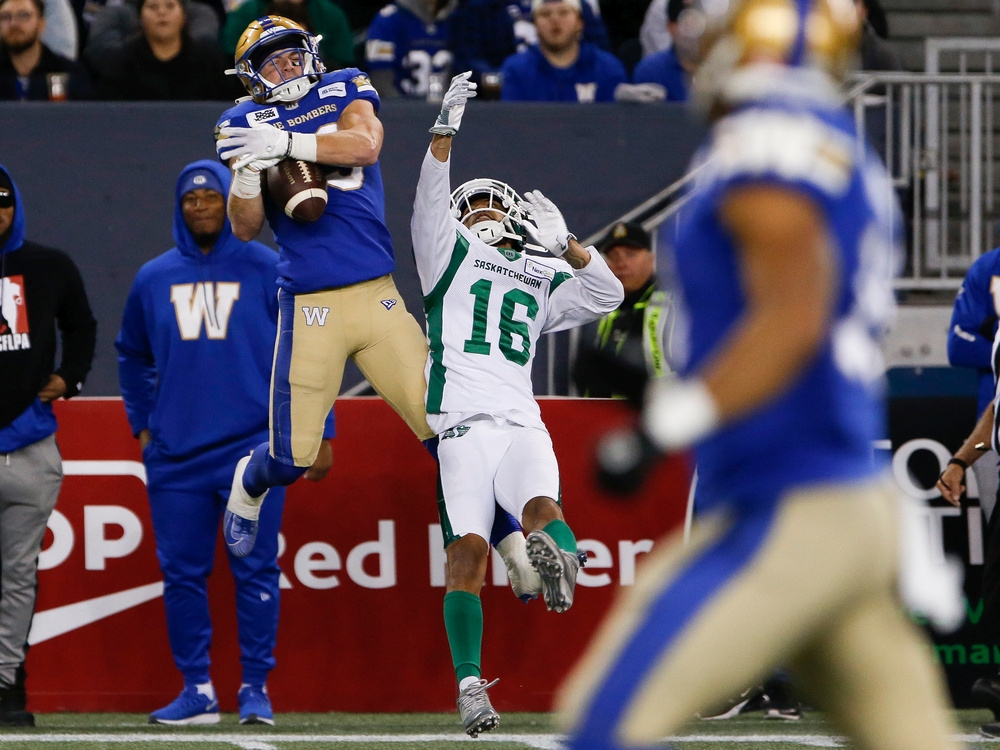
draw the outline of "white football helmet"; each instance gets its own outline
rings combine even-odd
[[[237,44],[235,56],[236,67],[234,71],[255,102],[262,104],[281,102],[292,103],[304,96],[319,80],[326,69],[320,56],[318,44],[320,38],[312,34],[295,22],[282,16],[268,15],[253,21],[242,34]],[[298,61],[302,74],[286,79],[279,66],[274,63],[274,58],[293,49],[299,56]],[[275,73],[280,80],[273,82],[264,77],[264,72]]]
[[[510,241],[516,251],[523,251],[529,236],[526,225],[531,224],[530,217],[521,197],[515,190],[505,183],[490,178],[479,178],[468,181],[454,190],[451,196],[452,216],[466,224],[469,217],[488,212],[489,218],[480,219],[469,227],[486,244],[495,246],[505,239]],[[472,204],[482,199],[487,199],[485,204],[474,208]]]

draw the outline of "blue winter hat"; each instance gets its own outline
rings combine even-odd
[[[209,189],[214,191],[225,197],[227,192],[216,174],[210,170],[205,168],[197,168],[186,173],[184,180],[181,184],[179,194],[182,197],[192,190],[199,189]]]

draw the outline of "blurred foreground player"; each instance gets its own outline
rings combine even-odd
[[[857,18],[850,0],[746,0],[691,8],[702,16],[684,28],[705,30],[693,93],[715,124],[698,161],[703,167],[675,248],[680,290],[690,315],[689,356],[678,380],[655,383],[647,392],[641,431],[605,439],[600,452],[606,482],[623,486],[655,453],[695,448],[706,513],[685,547],[679,534],[655,552],[561,690],[556,707],[573,749],[650,747],[702,711],[762,680],[776,667],[787,666],[803,691],[857,747],[881,750],[942,750],[956,747],[942,676],[925,639],[908,618],[897,596],[898,585],[939,622],[954,628],[963,615],[956,577],[949,568],[918,570],[919,590],[899,578],[914,568],[900,563],[899,541],[911,541],[903,505],[888,477],[873,461],[872,440],[884,435],[880,352],[873,338],[893,310],[891,275],[896,244],[892,188],[877,158],[860,145],[834,79],[846,69],[857,39]]]
[[[450,155],[453,138],[459,130],[467,99],[476,95],[470,72],[455,76],[446,94],[420,174],[410,228],[428,323],[427,420],[439,437],[439,509],[447,559],[444,619],[459,688],[458,708],[467,733],[474,737],[497,726],[499,718],[486,693],[491,684],[481,677],[483,614],[480,592],[485,579],[490,534],[497,506],[517,518],[527,533],[527,554],[540,577],[547,609],[562,613],[571,607],[579,565],[575,536],[565,521],[560,502],[559,472],[551,441],[532,392],[531,369],[539,337],[545,332],[562,330],[594,320],[616,308],[623,298],[622,286],[596,250],[584,248],[568,230],[559,210],[540,193],[527,193],[525,202],[510,186],[492,179],[473,179],[450,192]],[[552,255],[527,256],[526,246]]]

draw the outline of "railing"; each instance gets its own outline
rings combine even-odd
[[[865,132],[882,155],[907,217],[907,264],[895,286],[907,290],[957,289],[971,262],[995,245],[998,214],[994,106],[1000,90],[1000,75],[879,73],[856,74],[845,97],[853,110],[859,131]]]

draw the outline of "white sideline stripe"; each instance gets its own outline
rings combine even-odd
[[[36,613],[33,619],[28,641],[29,645],[34,645],[129,609],[163,595],[164,582],[160,581],[112,594],[62,606]]]
[[[66,733],[36,734],[25,732],[16,733],[6,731],[0,734],[0,744],[31,742],[66,743],[78,742],[120,744],[130,743],[177,742],[198,742],[235,745],[246,750],[277,750],[277,743],[388,743],[493,742],[519,742],[540,750],[558,750],[563,735],[549,734],[481,734],[477,740],[459,734],[306,735],[302,734],[247,735],[168,733],[154,731],[145,733],[111,734]],[[698,743],[736,744],[741,743],[781,743],[813,747],[846,747],[847,740],[841,737],[825,735],[792,735],[778,734],[756,735],[732,735],[691,734],[664,738],[663,741],[675,744]],[[953,736],[957,742],[972,743],[994,743],[998,740],[974,734]]]

